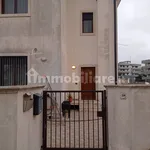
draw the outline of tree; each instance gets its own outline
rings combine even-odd
[[[142,78],[147,76],[144,74],[140,74],[135,78],[135,82],[144,82],[146,81]]]

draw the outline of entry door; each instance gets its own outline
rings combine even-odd
[[[95,79],[95,67],[82,67],[81,70],[81,90],[84,91],[94,91],[96,90]],[[96,96],[95,97],[95,92],[82,92],[81,94],[82,100],[95,100]]]

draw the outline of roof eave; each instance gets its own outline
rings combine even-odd
[[[117,0],[117,6],[119,6],[119,5],[121,1],[122,0]]]

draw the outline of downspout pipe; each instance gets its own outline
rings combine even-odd
[[[115,76],[115,85],[119,84],[118,83],[118,60],[117,45],[117,5],[116,0],[112,0],[114,1],[114,62]]]

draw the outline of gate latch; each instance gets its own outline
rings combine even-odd
[[[104,117],[104,111],[98,111],[97,113],[97,117]]]

